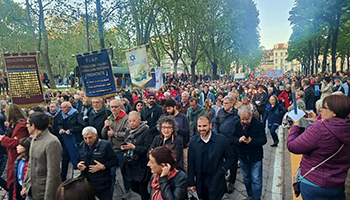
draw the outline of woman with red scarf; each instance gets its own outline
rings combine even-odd
[[[187,199],[187,178],[186,174],[182,171],[176,170],[177,163],[176,159],[175,154],[169,147],[165,146],[160,146],[150,151],[149,158],[148,166],[150,167],[151,171],[154,175],[154,177],[151,184],[152,188],[151,196],[151,200],[168,200],[173,199],[182,200]]]

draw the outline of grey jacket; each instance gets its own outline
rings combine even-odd
[[[125,116],[124,116],[118,120],[118,123],[116,123],[114,118],[111,114],[108,118],[109,122],[110,120],[110,125],[113,130],[113,134],[110,138],[108,135],[109,128],[105,126],[103,128],[101,132],[102,136],[104,137],[108,137],[108,141],[109,141],[114,151],[117,152],[121,151],[121,145],[124,143],[125,139],[125,132],[129,125],[128,124],[128,114],[127,116],[125,112]]]
[[[35,199],[40,199],[51,200],[55,199],[56,191],[59,186],[61,182],[60,172],[60,165],[62,153],[62,148],[60,143],[56,136],[55,136],[48,131],[48,129],[46,129],[38,135],[33,138],[31,144],[30,152],[29,153],[30,157],[28,167],[23,186],[26,190],[26,195],[30,194],[31,197]]]

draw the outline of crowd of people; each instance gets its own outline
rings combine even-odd
[[[65,92],[47,90],[45,95],[46,105],[25,109],[5,100],[1,100],[0,131],[0,174],[7,167],[7,179],[0,179],[0,186],[8,192],[9,199],[50,200],[91,199],[110,200],[114,196],[117,173],[121,173],[124,188],[122,199],[130,198],[132,191],[139,194],[142,200],[180,199],[197,198],[207,200],[221,199],[226,192],[233,193],[237,171],[240,167],[247,193],[247,199],[258,200],[262,198],[263,176],[263,147],[269,141],[271,148],[280,146],[277,130],[285,121],[289,122],[290,133],[288,137],[287,147],[291,152],[304,155],[300,164],[301,174],[301,194],[305,200],[312,199],[341,199],[350,198],[350,171],[347,176],[350,164],[350,131],[350,75],[345,73],[325,74],[314,76],[300,76],[294,73],[291,77],[269,78],[258,78],[245,81],[219,80],[199,80],[194,84],[179,76],[167,76],[166,82],[162,88],[156,91],[149,89],[140,90],[119,88],[119,95],[104,99],[99,97],[88,98],[83,91]],[[291,122],[285,114],[296,106],[308,114],[301,119]],[[70,164],[81,172],[78,178],[67,178]],[[265,129],[270,131],[272,140],[268,141]]]

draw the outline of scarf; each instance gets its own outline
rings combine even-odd
[[[71,106],[71,108],[67,114],[64,114],[62,111],[62,118],[65,119],[66,119],[76,112],[77,110]]]
[[[155,174],[154,178],[151,185],[154,190],[154,192],[152,196],[151,200],[163,200],[161,193],[160,188],[159,180],[160,176],[159,174]],[[168,177],[168,180],[172,179],[177,173],[177,171],[178,170],[174,169],[170,171],[167,177]]]
[[[95,115],[96,115],[105,111],[105,106],[104,106],[98,111],[94,111],[96,110],[92,109],[92,113]]]
[[[129,135],[125,140],[125,141],[129,141],[129,139],[132,139],[137,135],[141,133],[147,128],[149,127],[145,122],[141,122],[139,127],[138,127],[135,129],[131,129],[129,133]]]

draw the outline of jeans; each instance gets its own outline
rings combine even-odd
[[[269,127],[272,139],[273,139],[274,143],[274,144],[278,144],[279,141],[278,136],[276,132],[277,128],[278,130],[279,125],[275,124],[271,125],[271,127]]]
[[[241,166],[241,170],[243,177],[244,182],[247,192],[248,196],[251,197],[251,200],[259,200],[261,199],[262,189],[262,175],[263,177],[262,170],[262,161],[258,161],[253,163],[241,160],[240,159]]]
[[[303,199],[304,200],[345,200],[345,198],[344,189],[331,189],[320,187],[316,187],[303,182],[301,182],[300,185],[301,194]]]
[[[112,167],[111,169],[111,173],[112,179],[111,177],[112,184],[111,191],[112,195],[113,195],[115,183],[116,181],[116,171],[117,167],[120,167],[120,171],[121,171],[123,179],[124,189],[127,191],[131,189],[131,187],[130,182],[125,179],[123,174],[123,170],[122,169],[124,165],[124,152],[122,151],[118,152],[116,152],[116,157],[117,155],[118,162],[117,166]]]

